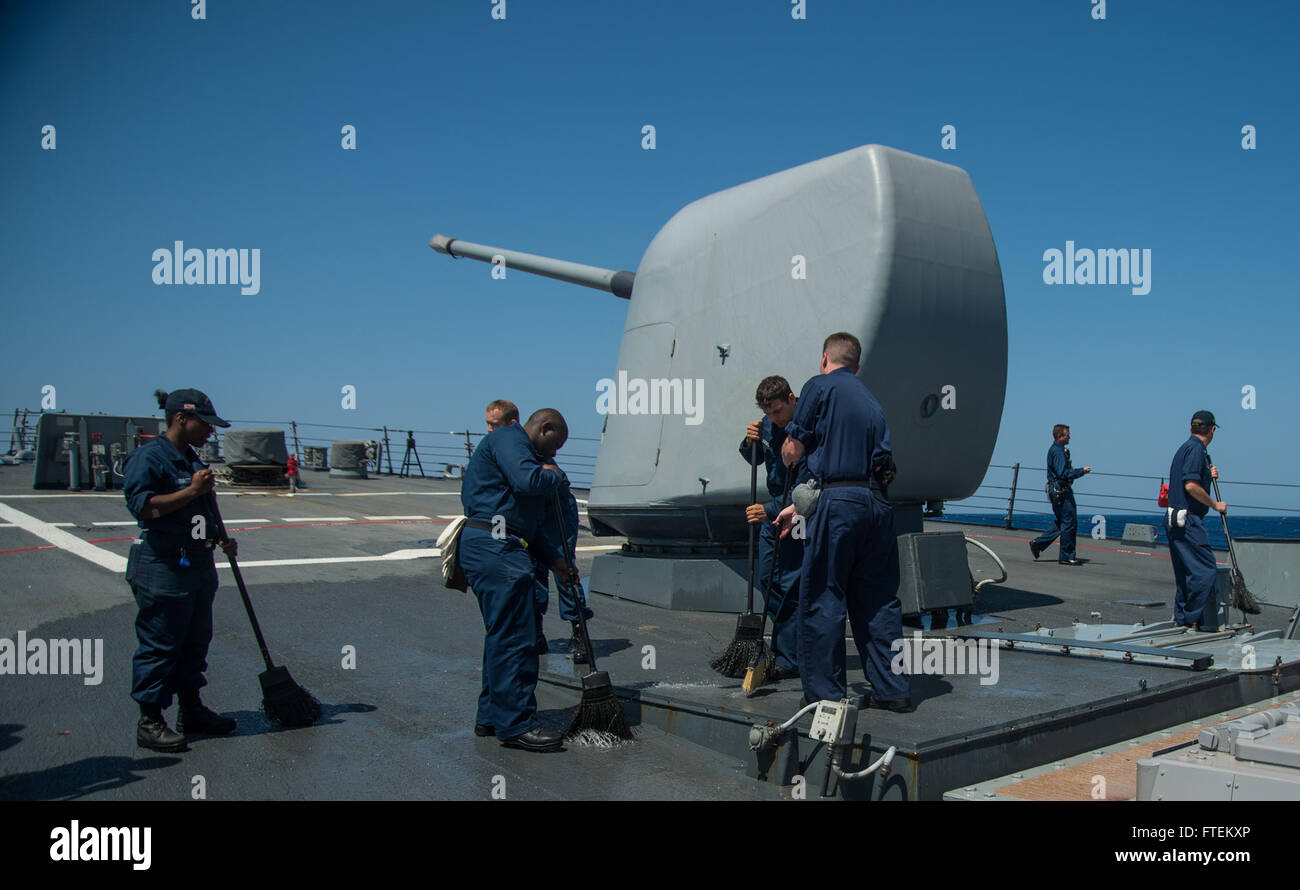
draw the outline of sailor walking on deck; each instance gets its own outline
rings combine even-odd
[[[1209,492],[1220,471],[1210,463],[1207,447],[1213,440],[1217,426],[1214,415],[1208,411],[1196,411],[1190,423],[1190,436],[1175,453],[1170,466],[1166,529],[1176,586],[1174,621],[1178,626],[1202,628],[1200,623],[1213,592],[1217,574],[1217,565],[1203,522],[1210,509],[1226,515],[1227,503],[1214,500]]]
[[[1076,556],[1077,510],[1072,487],[1073,481],[1092,471],[1092,467],[1073,469],[1068,446],[1070,439],[1070,428],[1066,425],[1058,424],[1053,427],[1053,442],[1047,454],[1047,484],[1046,489],[1055,517],[1054,527],[1044,532],[1028,544],[1035,560],[1059,536],[1060,540],[1058,562],[1062,565],[1079,566],[1083,564]]]
[[[759,441],[761,458],[765,463],[769,501],[747,507],[747,520],[751,523],[761,523],[756,578],[758,585],[766,585],[770,575],[773,579],[771,590],[763,592],[767,599],[767,613],[772,622],[771,647],[772,667],[767,674],[767,679],[778,680],[799,676],[797,639],[798,633],[797,609],[805,541],[790,535],[780,539],[773,523],[783,506],[781,499],[786,489],[786,476],[791,473],[790,488],[808,481],[811,476],[806,459],[801,458],[793,470],[786,467],[780,453],[787,436],[786,428],[794,415],[798,403],[787,380],[780,376],[769,376],[761,381],[756,391],[756,404],[765,414],[764,420],[749,423],[739,451],[747,463],[750,459],[752,442]],[[772,559],[778,562],[773,576]]]
[[[819,374],[805,383],[781,453],[787,466],[793,468],[806,453],[811,474],[821,482],[821,494],[808,522],[799,601],[799,667],[806,701],[842,700],[846,693],[845,634],[846,612],[872,693],[866,704],[898,711],[911,710],[909,677],[891,671],[892,644],[902,638],[898,548],[893,525],[893,510],[886,489],[894,474],[888,425],[879,402],[857,377],[862,345],[851,333],[834,333],[825,340]],[[796,509],[793,504],[780,512],[777,520],[782,536],[791,533]]]
[[[138,647],[134,655],[132,698],[139,703],[138,746],[161,751],[184,750],[187,734],[226,734],[237,728],[235,720],[218,715],[203,705],[198,691],[205,685],[206,657],[213,633],[212,607],[218,583],[212,547],[218,543],[231,557],[238,554],[235,540],[216,541],[218,526],[210,506],[214,477],[194,453],[210,436],[214,426],[231,426],[217,415],[209,397],[195,389],[154,393],[165,413],[166,432],[131,452],[124,469],[123,492],[129,509],[142,530],[130,548],[125,576],[139,608],[135,623]],[[175,731],[168,727],[163,714],[175,694],[181,701]]]
[[[477,446],[466,468],[460,495],[467,520],[457,548],[460,564],[478,600],[485,627],[482,686],[474,731],[480,736],[497,736],[505,745],[533,751],[553,750],[561,746],[562,734],[544,729],[537,720],[536,686],[538,678],[535,560],[574,582],[577,573],[560,552],[560,542],[549,533],[545,517],[560,482],[560,473],[552,460],[567,438],[567,425],[560,412],[546,408],[535,412],[524,425],[509,423],[490,432]]]

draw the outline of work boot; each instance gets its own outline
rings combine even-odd
[[[1034,559],[1037,560],[1041,553],[1043,548],[1033,541],[1029,541],[1029,547]]]
[[[880,709],[898,713],[912,713],[915,709],[910,698],[887,700],[881,700],[877,699],[873,696],[868,696],[866,703],[868,708]]]
[[[201,702],[188,705],[182,705],[177,715],[177,728],[181,733],[216,735],[225,735],[234,731],[237,725],[234,719],[222,716],[205,707]]]
[[[169,728],[159,712],[156,716],[151,714],[142,714],[137,725],[137,743],[140,747],[163,752],[178,752],[186,749],[186,741],[184,735]]]
[[[574,664],[588,664],[590,661],[590,654],[585,643],[579,622],[573,622],[574,631],[571,642],[572,648],[572,656]]]
[[[540,613],[536,613],[536,626],[537,650],[539,655],[549,654],[549,646],[543,630],[543,615]]]
[[[767,673],[767,679],[774,682],[783,680],[799,678],[800,674],[797,668],[783,668],[774,664],[769,669]]]
[[[536,752],[554,751],[560,749],[563,741],[563,734],[558,732],[552,732],[539,725],[525,733],[502,741],[502,746]]]

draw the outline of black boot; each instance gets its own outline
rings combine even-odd
[[[139,747],[165,752],[178,752],[186,749],[186,741],[184,735],[174,731],[167,726],[160,710],[147,711],[143,710],[137,726],[137,743]]]
[[[213,735],[225,735],[234,731],[237,725],[234,719],[222,716],[203,705],[197,694],[192,697],[184,697],[181,702],[177,720],[177,729],[183,733]]]
[[[546,729],[540,725],[525,733],[502,741],[502,746],[536,752],[544,752],[560,750],[563,742],[563,734]]]
[[[573,622],[572,652],[573,664],[587,664],[590,660],[590,654],[587,648],[580,622]]]

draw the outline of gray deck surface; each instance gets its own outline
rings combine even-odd
[[[742,764],[650,726],[638,727],[639,743],[610,750],[571,745],[562,753],[542,755],[513,751],[472,735],[483,629],[473,596],[441,589],[433,558],[262,566],[265,560],[369,557],[430,546],[450,515],[460,513],[458,482],[399,479],[342,480],[307,472],[310,496],[222,491],[220,503],[226,520],[269,519],[255,526],[233,523],[247,582],[274,657],[323,702],[327,718],[310,729],[271,732],[260,712],[259,657],[228,569],[222,569],[205,701],[241,724],[233,737],[195,740],[185,754],[159,755],[134,746],[136,708],[129,696],[135,605],[122,577],[16,527],[0,529],[0,637],[104,639],[103,684],[90,687],[74,676],[0,676],[0,799],[189,799],[193,776],[204,776],[208,799],[488,799],[502,776],[510,799],[776,799],[777,790],[744,777]],[[1000,553],[1012,574],[1008,585],[987,587],[977,607],[989,628],[1020,632],[1102,612],[1107,623],[1168,618],[1173,576],[1166,553],[1080,539],[1081,568],[1058,567],[1054,549],[1035,565],[1024,543],[1031,533],[927,523],[927,528],[962,528]],[[720,679],[706,665],[731,639],[735,616],[673,612],[593,595],[596,652],[617,685],[749,719],[789,716],[801,695],[796,681],[786,681],[749,701],[739,694],[739,682]],[[872,736],[911,748],[1094,699],[1134,693],[1140,676],[1152,687],[1206,676],[1177,669],[1102,663],[1083,673],[1071,659],[1003,653],[999,684],[980,687],[975,677],[917,678],[914,715],[870,713]],[[0,503],[46,522],[73,522],[65,531],[124,557],[135,529],[90,524],[130,519],[120,493],[33,492],[29,467],[0,467]],[[554,597],[546,625],[554,653],[543,658],[544,677],[573,682],[566,635]],[[1256,627],[1282,627],[1287,610],[1267,606]],[[1163,600],[1159,609],[1105,604],[1118,599]],[[563,710],[544,710],[542,720],[559,727],[568,717]],[[863,675],[851,655],[850,686],[863,692]],[[342,668],[343,646],[356,647],[356,669]],[[583,533],[579,548],[619,544]],[[655,669],[642,669],[646,645],[654,647]],[[584,577],[596,551],[578,553]],[[972,567],[992,566],[972,547]],[[364,519],[424,515],[430,520]]]

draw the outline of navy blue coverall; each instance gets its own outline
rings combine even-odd
[[[1047,482],[1058,480],[1062,482],[1065,495],[1060,504],[1052,504],[1056,521],[1054,527],[1035,538],[1033,542],[1040,550],[1048,546],[1059,536],[1060,542],[1058,561],[1065,562],[1076,558],[1077,510],[1071,483],[1084,475],[1084,469],[1073,469],[1068,448],[1058,442],[1052,442],[1047,455]]]
[[[892,701],[910,697],[910,678],[891,671],[892,643],[902,638],[898,548],[893,523],[893,507],[884,492],[873,486],[873,467],[892,459],[888,425],[879,402],[849,368],[841,368],[811,378],[802,389],[794,417],[785,432],[805,446],[810,473],[821,481],[823,492],[808,524],[799,601],[799,665],[804,693],[808,701],[844,699],[846,690],[845,627],[846,610],[866,677],[877,700]],[[847,487],[826,487],[843,481]]]
[[[554,508],[548,497],[545,512],[548,534],[553,541],[565,540],[566,547],[565,555],[576,557],[576,545],[579,528],[579,517],[576,499],[572,493],[567,475],[560,469],[561,482],[558,490],[564,522],[564,535],[559,534],[554,516]],[[549,602],[549,580],[551,572],[549,565],[538,564],[535,569],[536,590],[536,611],[540,616],[547,613]],[[557,583],[560,603],[560,616],[564,621],[575,622],[579,620],[577,599],[570,586]],[[583,608],[587,619],[594,617],[594,612],[584,604]]]
[[[482,680],[476,723],[493,727],[497,738],[507,740],[537,727],[535,690],[538,678],[534,561],[549,566],[559,557],[558,543],[548,535],[545,518],[561,479],[558,473],[545,468],[522,425],[511,424],[490,432],[477,446],[464,472],[461,495],[464,514],[471,520],[492,523],[498,515],[504,519],[506,535],[498,540],[491,531],[466,526],[460,536],[458,560],[479,603],[485,629]]]
[[[162,709],[170,705],[174,694],[186,699],[205,685],[206,657],[213,633],[212,607],[218,584],[213,552],[217,529],[208,496],[203,496],[166,515],[154,518],[142,514],[150,496],[170,494],[189,487],[193,473],[206,467],[195,455],[184,456],[164,434],[131,452],[125,466],[123,488],[127,506],[141,528],[140,536],[130,548],[125,576],[139,608],[135,624],[139,644],[133,658],[132,698],[141,704]]]
[[[771,649],[775,665],[783,671],[798,670],[798,631],[797,610],[805,542],[790,535],[778,542],[778,532],[772,522],[780,511],[782,495],[789,470],[781,458],[781,450],[786,438],[786,430],[776,426],[766,415],[760,425],[759,455],[766,467],[766,484],[770,499],[763,504],[767,521],[762,523],[759,535],[756,587],[762,596],[771,570],[773,554],[777,553],[777,568],[767,604],[767,613],[772,623]],[[794,468],[790,487],[810,480],[806,456]],[[749,463],[752,449],[748,440],[742,440],[739,450],[742,457]]]
[[[1174,613],[1175,625],[1197,626],[1214,589],[1217,565],[1202,519],[1211,508],[1190,497],[1184,487],[1186,482],[1196,482],[1207,492],[1211,491],[1210,462],[1205,445],[1194,435],[1181,445],[1172,459],[1169,476],[1169,507],[1166,520],[1166,529],[1176,586]],[[1180,512],[1185,510],[1185,526],[1179,527],[1177,523]]]

